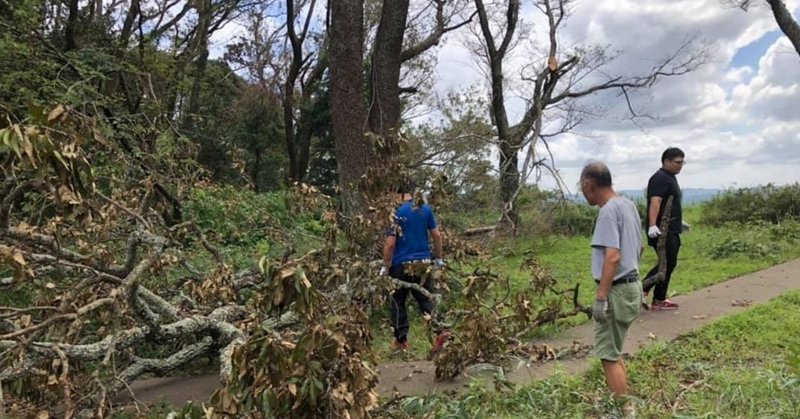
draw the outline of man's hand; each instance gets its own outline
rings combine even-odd
[[[379,273],[379,276],[384,277],[382,276],[387,276],[389,272],[389,270],[386,266],[382,266]]]
[[[654,225],[649,227],[647,234],[649,238],[653,239],[661,235],[662,233],[658,227],[659,226]]]
[[[441,258],[435,258],[433,262],[435,267],[438,268],[444,268],[446,265],[443,259]]]
[[[592,308],[592,317],[596,322],[601,323],[605,323],[608,319],[607,311],[608,309],[608,303],[606,299],[596,298]]]

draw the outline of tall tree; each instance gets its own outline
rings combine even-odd
[[[311,23],[316,11],[317,0],[304,1],[286,0],[286,30],[290,45],[290,61],[283,88],[284,133],[289,162],[289,180],[302,181],[306,178],[308,169],[312,134],[311,110],[319,95],[315,95],[327,66],[325,45],[317,45],[317,51],[307,51],[305,44],[311,33]],[[299,9],[306,5],[305,15],[301,28],[297,27],[296,20],[299,16]],[[299,105],[296,100],[298,80],[301,87]],[[324,37],[324,33],[317,36]]]
[[[531,86],[524,113],[520,121],[513,125],[509,120],[506,100],[507,76],[504,66],[511,48],[518,40],[517,33],[521,0],[508,0],[501,12],[502,19],[493,20],[493,10],[488,8],[482,0],[475,0],[480,25],[481,51],[489,70],[491,98],[490,110],[496,131],[499,156],[500,190],[502,210],[498,225],[503,230],[516,234],[519,224],[519,211],[516,205],[516,198],[532,168],[546,167],[546,159],[535,156],[535,144],[572,128],[581,120],[575,116],[575,100],[601,91],[618,89],[627,100],[629,90],[649,87],[662,77],[684,74],[696,68],[702,61],[702,52],[692,53],[686,43],[676,52],[657,64],[647,74],[624,77],[603,75],[600,70],[610,59],[603,48],[562,50],[558,42],[558,32],[568,14],[568,7],[575,0],[537,0],[535,5],[545,16],[547,23],[547,47],[542,60],[531,64],[534,74],[525,78]],[[549,115],[563,122],[555,132],[544,132],[544,115]],[[527,147],[528,152],[520,168],[519,153]]]
[[[403,41],[409,9],[409,0],[384,1],[379,25],[377,32],[371,62],[371,94],[368,117],[370,131],[383,137],[395,136],[400,120],[401,114],[399,88],[400,74],[402,59],[401,55]]]
[[[799,55],[800,55],[800,25],[793,17],[791,12],[786,5],[784,1],[780,0],[765,0],[771,9],[776,22],[781,30],[788,38]],[[726,0],[725,2],[740,8],[746,12],[753,3],[753,0]]]
[[[366,109],[363,96],[363,55],[364,33],[364,9],[363,0],[338,0],[330,2],[330,36],[337,41],[331,43],[330,71],[331,85],[331,113],[336,149],[336,154],[340,183],[342,208],[346,213],[353,214],[360,211],[360,200],[358,187],[361,177],[375,161],[374,149],[365,135]]]
[[[418,57],[438,43],[444,34],[465,25],[469,19],[450,26],[451,19],[457,14],[458,0],[434,0],[431,4],[435,9],[435,22],[427,34],[416,39],[404,48],[404,40],[408,27],[408,16],[410,5],[409,0],[387,1],[381,3],[379,22],[371,55],[368,91],[369,108],[363,101],[363,74],[364,0],[330,1],[331,22],[330,37],[337,41],[330,44],[331,87],[332,115],[340,180],[339,184],[343,194],[344,208],[351,213],[356,209],[358,182],[368,169],[378,165],[368,132],[383,138],[385,144],[391,145],[399,127],[402,113],[400,95],[402,91],[414,92],[414,88],[404,89],[400,86],[403,64]],[[453,7],[448,11],[444,10],[447,4]]]
[[[452,22],[460,11],[460,7],[466,3],[462,0],[434,0],[428,7],[434,16],[433,24],[422,33],[417,27],[424,24],[415,18],[425,14],[423,10],[416,13],[413,20],[409,20],[411,5],[409,0],[384,1],[370,59],[368,122],[370,132],[387,139],[397,135],[403,110],[401,100],[401,93],[417,93],[415,86],[404,87],[400,86],[404,64],[409,65],[413,61],[438,44],[446,33],[456,30],[470,22],[474,15],[455,23]],[[414,35],[412,39],[406,37],[410,33]]]

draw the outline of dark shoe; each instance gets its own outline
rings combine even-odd
[[[431,350],[431,355],[435,354],[442,350],[447,343],[452,333],[448,330],[444,330],[438,334],[434,340]]]
[[[668,299],[661,301],[655,301],[652,303],[651,310],[655,311],[664,310],[675,310],[679,308],[679,305],[675,303]]]
[[[391,345],[392,349],[396,351],[401,351],[405,352],[408,351],[409,347],[408,341],[399,342],[396,338],[392,341]]]

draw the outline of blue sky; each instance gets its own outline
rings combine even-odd
[[[761,38],[743,47],[738,49],[731,60],[729,67],[734,68],[748,66],[754,69],[758,68],[758,63],[761,57],[767,52],[768,48],[776,42],[784,34],[778,29],[765,33]]]

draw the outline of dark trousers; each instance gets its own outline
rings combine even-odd
[[[666,273],[663,282],[656,284],[653,296],[653,301],[662,301],[666,299],[668,288],[672,273],[676,267],[678,255],[681,244],[680,235],[673,233],[667,233],[665,246],[666,266]],[[648,242],[651,247],[657,250],[657,239],[649,239]],[[658,263],[647,275],[646,278],[655,275],[658,271]],[[648,292],[652,287],[644,289],[644,292]]]
[[[409,291],[417,302],[423,314],[432,314],[434,307],[433,302],[427,297],[418,291],[408,288],[398,288],[393,294],[391,298],[391,318],[394,331],[394,335],[398,342],[406,342],[409,325],[407,314],[406,301]],[[393,266],[390,270],[390,276],[401,281],[419,284],[426,290],[432,293],[434,292],[433,281],[431,278],[427,278],[423,281],[420,277],[409,275],[405,272],[405,265]]]

